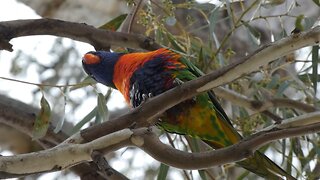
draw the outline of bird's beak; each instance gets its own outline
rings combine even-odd
[[[82,63],[85,64],[97,64],[101,62],[101,60],[99,56],[92,54],[88,53],[84,55],[82,59]]]

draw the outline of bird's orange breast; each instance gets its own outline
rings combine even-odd
[[[162,48],[157,50],[149,52],[144,52],[125,54],[120,57],[114,68],[113,81],[117,89],[122,93],[125,98],[127,103],[131,102],[130,101],[129,90],[130,92],[130,80],[133,74],[137,69],[141,67],[147,62],[152,60],[157,56],[171,56],[171,58],[169,59],[175,60],[180,58],[180,55],[176,54],[169,50],[164,48]]]

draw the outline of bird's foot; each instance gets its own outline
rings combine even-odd
[[[148,99],[153,97],[154,96],[150,93],[146,94],[142,94],[142,100],[141,104],[143,104],[143,103],[147,102]]]

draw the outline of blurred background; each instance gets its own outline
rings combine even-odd
[[[169,0],[94,0],[90,1],[82,0],[1,0],[0,5],[0,21],[23,19],[52,18],[81,23],[99,27],[122,14],[130,14],[117,31],[138,33],[153,37],[159,44],[172,48],[186,56],[205,72],[213,71],[253,52],[261,46],[287,36],[295,29],[302,31],[319,24],[319,5],[316,0],[277,0],[249,1]],[[83,54],[94,49],[91,45],[64,38],[49,36],[31,36],[17,38],[10,41],[13,46],[14,52],[0,51],[0,102],[12,102],[12,108],[22,107],[22,104],[38,109],[43,92],[54,114],[53,124],[64,124],[61,131],[67,136],[80,129],[103,121],[97,115],[97,92],[106,95],[108,114],[108,119],[127,112],[128,108],[119,92],[96,84],[80,88],[66,87],[55,87],[54,85],[76,84],[87,80],[81,65],[81,58]],[[271,98],[286,98],[305,103],[315,108],[319,107],[317,78],[318,74],[314,69],[319,63],[312,59],[313,49],[304,48],[262,68],[258,71],[243,77],[224,87],[253,100],[265,101]],[[185,171],[171,167],[165,171],[160,171],[160,164],[145,153],[136,148],[126,148],[107,155],[110,165],[131,179],[157,179],[161,173],[168,173],[165,179],[214,179],[256,179],[257,177],[232,164],[201,171]],[[277,141],[263,148],[267,155],[299,178],[319,177],[320,167],[318,146],[320,142],[318,135],[310,135],[299,138]],[[234,104],[217,93],[225,110],[237,128],[245,137],[273,123],[275,118],[285,119],[303,114],[302,110],[285,107],[272,107],[268,110],[275,117]],[[2,123],[0,129],[0,155],[7,155],[31,152],[43,148],[15,128]],[[48,174],[28,176],[20,179],[75,179],[80,177],[75,173],[70,170]],[[161,139],[167,143],[173,139],[175,147],[187,151],[192,151],[188,145],[190,139],[176,135],[162,135]],[[112,47],[115,52],[126,47]],[[54,86],[38,88],[42,84],[48,84]],[[17,82],[16,80],[24,81],[28,83]],[[29,84],[34,82],[40,85]]]

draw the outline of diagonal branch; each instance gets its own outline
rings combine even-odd
[[[24,36],[37,35],[51,35],[65,37],[75,40],[85,42],[90,44],[94,46],[96,50],[109,49],[111,45],[140,49],[154,50],[160,48],[160,45],[154,42],[154,40],[148,37],[138,34],[116,32],[98,29],[92,26],[87,25],[83,23],[77,23],[64,21],[60,20],[50,19],[32,19],[28,20],[20,20],[8,21],[0,22],[0,48],[10,51],[13,51],[9,43],[8,43],[11,39]]]
[[[91,161],[91,155],[94,150],[98,150],[116,144],[120,144],[123,146],[127,146],[126,140],[130,138],[133,132],[125,128],[124,130],[113,133],[107,136],[101,137],[93,141],[83,144],[66,144],[54,147],[50,149],[32,153],[18,155],[12,156],[0,156],[0,178],[7,178],[30,174],[35,173],[53,171],[57,171],[68,168],[85,161]]]
[[[214,88],[232,81],[243,75],[253,72],[261,66],[265,65],[293,51],[307,46],[311,46],[319,44],[320,38],[320,26],[317,26],[309,31],[287,37],[261,48],[251,55],[222,68],[218,70],[196,79],[185,83],[160,95],[153,98],[124,115],[109,121],[103,123],[97,126],[93,126],[81,131],[81,134],[86,141],[89,141],[101,136],[114,132],[127,127],[134,123],[151,122],[158,116],[175,105],[200,93]]]

